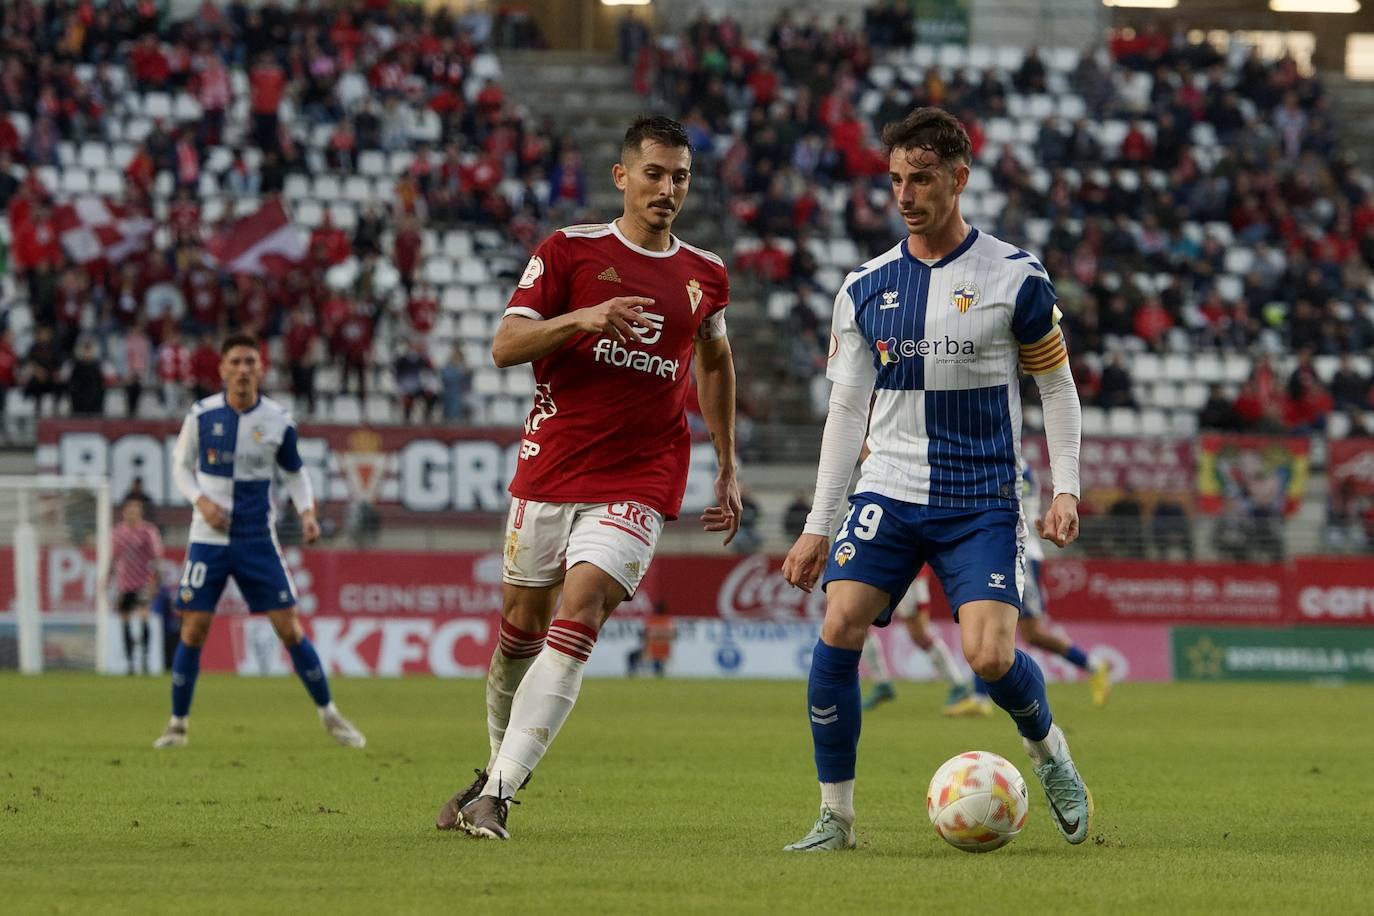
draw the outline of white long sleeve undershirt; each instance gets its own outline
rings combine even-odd
[[[1051,476],[1054,496],[1067,492],[1077,498],[1080,494],[1079,461],[1082,418],[1078,392],[1069,366],[1066,362],[1056,369],[1034,376],[1041,397],[1043,419],[1051,466]]]
[[[804,529],[805,533],[828,537],[832,536],[838,510],[847,493],[855,465],[861,453],[867,430],[871,389],[836,383],[832,386],[827,417],[824,427],[813,504]]]

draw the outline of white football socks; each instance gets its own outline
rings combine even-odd
[[[851,779],[846,781],[834,783],[820,782],[822,808],[828,808],[837,815],[852,824],[855,816],[853,799],[855,780]]]
[[[927,657],[932,666],[944,681],[953,687],[968,686],[970,682],[963,670],[957,665],[948,649],[940,638],[932,634],[932,645],[926,651]]]
[[[1045,738],[1038,741],[1023,738],[1023,746],[1035,765],[1040,766],[1052,758],[1062,762],[1071,759],[1067,743],[1061,729],[1056,725],[1052,725]]]
[[[865,640],[861,658],[862,663],[866,665],[873,679],[881,683],[891,682],[891,674],[884,655],[881,643],[870,631]]]
[[[497,759],[511,714],[513,698],[520,684],[544,645],[546,633],[533,634],[525,632],[502,620],[498,648],[493,652],[486,682],[486,701],[490,754],[486,769],[489,773]]]
[[[554,621],[549,630],[545,647],[536,658],[515,692],[505,735],[496,757],[488,767],[488,779],[482,794],[508,798],[515,793],[542,758],[568,717],[579,694],[586,662],[595,643],[596,631],[574,621],[558,619]]]

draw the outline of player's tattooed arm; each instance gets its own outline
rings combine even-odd
[[[728,531],[724,543],[729,545],[738,531],[742,515],[742,505],[737,477],[737,461],[735,451],[735,402],[736,382],[731,349],[727,336],[707,340],[699,339],[695,342],[695,364],[699,406],[717,456],[719,470],[715,482],[716,505],[705,510],[700,518],[706,531]]]
[[[492,344],[493,362],[500,369],[537,360],[554,352],[576,334],[584,333],[607,337],[618,342],[640,343],[637,329],[649,330],[653,327],[640,313],[644,308],[654,304],[654,300],[646,297],[627,296],[613,298],[600,303],[542,320],[507,313],[500,324]]]

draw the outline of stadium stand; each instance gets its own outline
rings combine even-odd
[[[133,7],[18,3],[0,9],[0,203],[7,207],[0,379],[7,422],[98,402],[107,416],[172,415],[193,393],[202,334],[245,325],[265,335],[271,385],[306,416],[343,422],[396,422],[417,410],[452,421],[511,424],[522,414],[531,380],[489,368],[486,347],[523,256],[551,227],[584,219],[590,192],[581,150],[560,125],[508,96],[497,51],[541,45],[537,29],[517,14],[451,16],[377,2],[353,12],[205,4],[194,19],[162,22]],[[738,303],[756,302],[785,346],[771,348],[776,398],[742,407],[757,418],[814,425],[826,391],[821,371],[831,295],[845,271],[899,237],[876,136],[880,126],[917,104],[938,104],[958,113],[972,133],[978,161],[962,203],[970,221],[1041,255],[1058,285],[1085,404],[1085,433],[1144,435],[1215,429],[1362,431],[1370,427],[1374,206],[1369,180],[1340,154],[1323,86],[1288,57],[1270,61],[1147,30],[1086,50],[913,44],[911,21],[878,3],[859,24],[781,16],[764,35],[748,36],[732,19],[699,19],[680,35],[624,35],[625,80],[652,106],[679,112],[730,207],[716,233],[734,247]],[[271,200],[311,236],[305,260],[276,274],[251,277],[204,261],[236,219],[262,212]],[[94,220],[132,234],[84,233],[103,249],[87,262],[63,235]],[[96,341],[103,373],[73,372],[82,339]],[[70,398],[74,377],[105,392]]]

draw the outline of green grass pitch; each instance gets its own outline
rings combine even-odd
[[[818,804],[801,683],[588,680],[572,718],[511,815],[512,842],[484,842],[433,829],[433,814],[486,756],[481,683],[420,679],[335,682],[336,700],[370,738],[365,751],[341,749],[327,740],[298,682],[207,676],[200,680],[189,748],[156,752],[149,747],[166,719],[167,682],[77,675],[0,676],[0,910],[7,914],[170,913],[735,913],[1321,913],[1366,911],[1374,894],[1374,796],[1368,785],[1374,691],[1367,687],[1121,685],[1105,710],[1090,707],[1085,685],[1051,686],[1051,699],[1098,806],[1089,843],[1071,848],[1057,835],[1009,719],[945,720],[933,685],[912,685],[865,720],[857,790],[859,849],[852,853],[796,855],[779,851],[809,828]],[[1006,755],[1029,779],[1032,809],[1025,831],[1010,846],[988,855],[961,854],[936,838],[923,811],[926,782],[943,759],[970,748]]]

